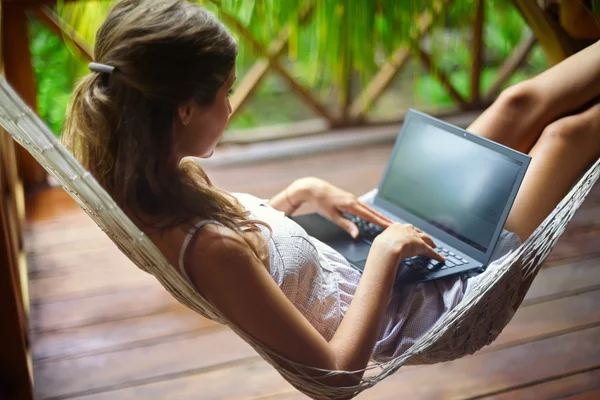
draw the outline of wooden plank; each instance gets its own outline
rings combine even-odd
[[[29,254],[39,260],[48,254],[58,254],[64,250],[57,247],[66,244],[65,251],[75,251],[80,247],[94,249],[96,253],[101,252],[104,247],[114,246],[102,231],[83,212],[78,209],[76,211],[81,217],[77,219],[73,218],[68,220],[62,219],[43,224],[37,223],[26,230],[26,240]],[[252,184],[243,178],[244,174],[237,174],[235,169],[214,170],[213,180],[220,186],[233,190],[254,188],[253,192],[264,197],[268,197],[284,187],[296,177],[304,176],[305,171],[300,170],[301,162],[294,163],[289,167],[296,172],[296,176],[283,172],[279,169],[274,172],[269,172],[269,165],[244,166],[246,173],[265,175],[265,183]],[[384,146],[382,151],[362,152],[355,155],[365,160],[365,166],[350,166],[342,172],[325,170],[324,177],[343,187],[347,187],[358,194],[366,191],[377,184],[377,177],[364,175],[365,179],[360,181],[360,187],[355,190],[359,183],[349,178],[356,183],[349,185],[345,184],[351,174],[369,171],[374,175],[383,170],[384,164],[378,164],[376,160],[387,156],[388,151]],[[577,233],[587,233],[595,230],[600,224],[600,204],[595,206],[595,196],[600,197],[600,185],[596,185],[589,197],[567,226],[558,246],[563,247],[567,245],[572,249],[573,244],[578,242],[581,238],[573,238],[572,243],[567,243],[566,239]],[[320,160],[313,160],[304,163],[304,168],[310,172],[319,168]],[[566,249],[561,249],[550,256],[550,260],[558,259],[559,253],[565,253]],[[61,201],[53,194],[47,201]],[[34,259],[31,264],[32,271],[36,271],[37,265]],[[334,158],[332,162],[344,162],[343,158]],[[592,236],[591,250],[595,247]],[[83,243],[89,239],[90,243]],[[31,230],[35,225],[35,231]]]
[[[28,194],[26,204],[26,215],[27,221],[30,227],[35,226],[35,227],[42,226],[43,223],[50,224],[56,224],[56,221],[68,220],[72,222],[72,218],[90,220],[83,211],[69,195],[67,192],[58,187],[52,187]]]
[[[189,400],[220,400],[224,399],[231,400],[246,400],[275,395],[281,393],[289,392],[295,390],[271,366],[263,362],[252,362],[198,374],[193,373],[179,377],[174,377],[168,380],[153,382],[141,382],[134,386],[129,386],[121,388],[113,386],[108,390],[99,390],[77,398],[79,400],[137,400],[141,399],[148,400],[162,400],[166,399]]]
[[[279,34],[277,39],[272,42],[268,47],[267,56],[257,60],[251,68],[243,77],[241,81],[237,86],[235,91],[231,98],[231,103],[232,111],[230,118],[237,113],[244,105],[251,96],[265,76],[270,67],[270,59],[278,58],[286,47],[289,40],[289,27],[285,27]],[[314,3],[311,1],[299,14],[295,19],[299,25],[305,24],[313,12]]]
[[[211,331],[199,337],[206,330],[202,328],[194,332],[173,337],[163,341],[150,340],[165,332],[160,329],[156,331],[160,323],[149,317],[119,327],[118,324],[109,324],[96,330],[96,326],[70,332],[59,332],[66,336],[51,338],[45,345],[60,344],[67,347],[71,344],[75,347],[65,351],[60,357],[71,356],[67,359],[49,360],[36,364],[36,380],[40,376],[46,377],[38,385],[41,390],[46,390],[46,384],[63,388],[67,392],[43,394],[45,396],[54,396],[78,393],[89,389],[127,383],[114,376],[114,366],[119,358],[126,367],[127,372],[121,376],[132,381],[143,381],[156,378],[167,373],[162,368],[162,364],[171,364],[171,356],[177,360],[177,371],[169,372],[196,370],[221,363],[229,363],[256,356],[252,350],[232,353],[226,359],[221,353],[220,343],[228,342],[235,343],[241,340],[233,332],[226,330]],[[597,306],[600,301],[600,290],[596,291],[521,308],[513,320],[494,344],[486,348],[483,352],[488,352],[591,326],[600,325],[600,311]],[[189,345],[185,343],[200,342],[216,344],[211,351],[201,346],[202,353],[196,353],[195,348],[200,344]],[[72,383],[72,377],[84,368],[89,379]],[[180,321],[174,323],[187,331],[193,328],[194,321],[190,318],[190,326]],[[110,348],[104,352],[101,347],[94,348],[98,339]],[[77,351],[92,352],[90,355],[77,355]],[[180,348],[190,348],[184,353],[180,353]],[[111,351],[110,347],[116,347],[118,351]],[[102,352],[93,355],[93,350]],[[143,352],[138,350],[143,344]],[[85,344],[86,340],[92,344]],[[134,343],[128,342],[133,339]]]
[[[598,400],[600,397],[600,389],[597,389],[592,391],[578,394],[571,396],[568,397],[569,400]]]
[[[0,311],[1,320],[4,326],[0,331],[0,387],[0,398],[15,399],[33,399],[31,375],[29,367],[29,354],[26,342],[28,332],[24,329],[26,316],[23,308],[22,293],[20,288],[18,270],[18,250],[10,232],[10,222],[8,218],[6,207],[8,203],[4,201],[5,176],[0,162]]]
[[[516,314],[495,342],[489,346],[482,349],[482,351],[496,351],[501,348],[532,341],[566,332],[600,324],[600,312],[597,307],[600,302],[600,290],[593,291],[571,296],[560,298],[556,300],[520,307]],[[596,281],[600,284],[600,275]]]
[[[586,199],[582,205],[581,204],[580,210],[600,206],[600,182],[597,182],[588,195]]]
[[[288,151],[293,150],[284,144],[288,140],[297,140],[309,137],[322,137],[326,132],[328,136],[332,134],[327,132],[329,124],[324,118],[314,118],[304,120],[280,124],[276,124],[254,128],[244,128],[226,131],[221,141],[218,155],[212,157],[208,162],[213,163],[222,159],[221,155],[226,148],[239,145],[250,145],[259,146],[264,145],[268,142],[277,142],[280,146],[280,150]],[[235,160],[239,163],[251,163],[252,159],[245,158]],[[250,155],[246,151],[246,156]]]
[[[187,309],[175,300],[156,282],[148,287],[120,291],[112,293],[102,293],[96,296],[71,299],[58,302],[47,303],[33,302],[31,327],[37,332],[52,331],[133,318],[167,312],[176,312]],[[598,259],[589,259],[562,266],[554,266],[543,269],[534,281],[524,301],[524,305],[542,302],[578,293],[594,290],[597,286]]]
[[[106,246],[85,248],[85,258],[81,256],[82,249],[65,249],[60,251],[43,254],[37,253],[30,254],[28,258],[30,267],[29,278],[33,281],[43,278],[63,276],[94,271],[107,270],[115,272],[119,272],[125,269],[138,269],[116,246],[111,243]]]
[[[146,288],[128,289],[126,285],[113,294],[98,292],[98,296],[77,298],[58,302],[35,304],[34,327],[46,326],[53,330],[84,325],[81,329],[67,332],[51,332],[46,343],[59,347],[56,352],[48,351],[41,365],[51,365],[56,361],[64,362],[86,359],[99,361],[108,354],[120,354],[124,351],[145,348],[150,354],[159,342],[179,343],[192,334],[186,330],[195,323],[195,315],[184,314],[180,322],[176,314],[179,309],[183,314],[188,310],[174,301],[158,284]],[[519,342],[534,340],[539,335],[545,336],[551,332],[570,330],[574,327],[591,323],[584,307],[577,311],[577,302],[595,295],[590,290],[598,283],[597,260],[581,260],[558,273],[565,266],[558,266],[565,260],[555,259],[548,268],[543,269],[534,284],[538,284],[538,293],[533,289],[527,299],[533,310],[521,318],[520,310],[515,319],[520,327],[518,331],[511,331],[511,324],[502,335],[513,334],[510,340],[501,336],[496,344],[485,349],[482,354],[489,352],[495,353],[494,346],[504,347],[513,344],[520,337]],[[350,171],[345,174],[335,171],[324,170],[327,176],[335,183],[356,189],[364,183],[356,180],[368,180],[366,189],[373,187],[371,180],[378,181],[378,169],[382,167],[388,157],[377,152],[366,151],[359,153],[366,163],[350,163]],[[275,183],[262,183],[259,187],[259,192],[266,194],[277,189],[290,181],[290,173],[284,174],[286,168],[273,168],[273,164],[262,164],[255,166],[243,166],[244,173],[275,178]],[[147,390],[155,390],[149,381],[176,379],[181,376],[192,376],[199,371],[193,368],[185,370],[173,373],[165,372],[161,376],[152,375],[119,384],[125,386],[138,385],[135,394],[142,398]],[[322,159],[294,160],[288,170],[304,175],[309,171],[322,169],[324,165],[331,165],[332,155],[323,155]],[[244,182],[243,174],[235,173],[240,169],[230,168],[215,171],[215,176],[226,186],[242,188],[249,183]],[[250,375],[254,377],[254,367],[244,367],[251,364],[240,364],[233,359],[234,364],[222,365],[227,371],[229,365],[237,365],[237,372],[246,375],[227,375],[232,380],[238,381]],[[587,225],[583,217],[579,231],[574,231],[572,246],[566,254],[571,257],[576,257],[578,234],[584,231],[590,233],[595,224]],[[570,311],[552,316],[552,308],[546,304],[537,304],[541,300],[555,299]],[[280,393],[290,390],[288,385],[266,382],[263,394]],[[63,274],[68,275],[79,274],[67,265],[65,270],[53,273],[49,262],[46,277],[57,277]],[[348,152],[342,157],[333,157],[334,160],[355,160],[357,152]],[[46,248],[53,254],[67,254],[69,245],[67,244],[60,249]],[[530,329],[522,324],[529,323],[537,314],[544,316],[545,322],[535,321]],[[82,275],[91,274],[94,267],[94,261],[85,265],[86,269],[81,271]],[[562,298],[571,293],[584,293],[573,302]],[[147,314],[162,313],[131,321],[126,319]],[[74,339],[73,345],[78,351],[68,351],[69,337]],[[117,323],[111,323],[113,317],[126,323],[122,330]],[[221,399],[230,389],[226,388],[222,393],[215,391],[214,396]],[[243,396],[245,390],[255,390],[242,386],[237,393]],[[119,363],[124,367],[130,365],[129,360],[123,359]],[[104,322],[95,333],[92,324]],[[590,257],[593,242],[590,240],[587,250]],[[167,392],[162,392],[164,399],[173,397]],[[43,234],[56,232],[54,226]],[[83,369],[74,373],[71,379],[78,373],[88,373]],[[127,337],[128,328],[136,332]],[[362,175],[353,176],[361,170],[366,170]],[[160,326],[161,321],[172,326]],[[94,346],[94,340],[99,340],[99,346]],[[215,370],[217,380],[221,370]],[[383,152],[388,151],[389,147],[381,147]],[[38,253],[35,257],[39,259],[44,255]],[[592,304],[598,300],[589,300],[588,304]],[[569,271],[570,267],[579,272]],[[39,338],[47,337],[38,333]],[[573,286],[565,286],[565,281]],[[109,386],[115,390],[119,386]],[[96,254],[102,251],[97,247]],[[207,364],[212,365],[209,360],[205,360]],[[97,387],[98,392],[105,389]]]
[[[402,47],[393,52],[388,61],[384,64],[351,106],[350,111],[350,116],[354,119],[362,119],[366,113],[389,86],[395,77],[402,69],[410,57],[410,52],[404,45]]]
[[[63,223],[63,229],[53,229],[43,232],[26,235],[26,248],[29,254],[44,254],[48,252],[56,252],[65,249],[71,251],[78,249],[93,248],[115,246],[109,238],[90,220],[90,223],[82,226],[77,226],[71,227]]]
[[[94,296],[101,293],[114,292],[126,289],[133,289],[152,286],[157,282],[154,276],[144,272],[133,265],[128,261],[123,261],[127,263],[120,268],[119,267],[118,272],[113,269],[106,269],[94,270],[81,273],[32,279],[30,283],[30,295],[33,302],[50,301],[54,302],[69,299]],[[80,254],[79,258],[82,263],[86,261]]]
[[[500,400],[518,400],[571,398],[570,396],[577,396],[591,390],[593,394],[600,386],[600,369],[595,369],[587,371],[537,384],[519,388],[489,397],[489,399]],[[596,395],[593,399],[598,399],[600,396]]]
[[[92,254],[104,253],[100,258],[89,258],[85,252],[87,242],[82,242],[75,246],[76,251],[70,251],[67,253],[59,252],[60,260],[70,259],[67,265],[57,264],[52,264],[52,257],[48,258],[48,264],[42,266],[43,270],[52,270],[52,265],[60,265],[60,269],[53,274],[49,273],[41,276],[32,275],[30,285],[30,294],[33,302],[49,301],[53,302],[84,297],[95,296],[104,293],[147,287],[154,285],[155,281],[154,277],[140,270],[134,265],[110,242],[107,247],[93,248]],[[554,262],[576,256],[580,257],[584,255],[594,256],[599,251],[598,247],[600,232],[593,231],[567,237],[557,243],[548,260]],[[30,257],[30,263],[34,266],[34,259]],[[361,178],[359,174],[353,178]]]
[[[2,221],[3,219],[2,229],[6,237],[6,243],[8,250],[9,257],[6,266],[12,269],[15,279],[15,290],[19,295],[17,299],[20,312],[24,312],[20,319],[23,326],[23,331],[27,333],[27,327],[26,322],[27,316],[24,310],[24,305],[29,301],[23,297],[23,287],[27,286],[27,275],[21,273],[24,266],[19,265],[19,261],[21,254],[21,249],[19,245],[20,241],[20,232],[17,231],[18,227],[18,222],[16,218],[16,212],[12,198],[12,193],[9,191],[1,194],[0,199],[0,208],[2,211]],[[24,276],[25,280],[20,279]]]
[[[535,36],[532,34],[525,37],[511,53],[508,59],[503,64],[498,71],[496,79],[491,86],[486,97],[487,101],[491,101],[497,96],[505,82],[506,82],[523,62],[527,56],[531,51],[537,40]]]
[[[230,117],[232,117],[240,111],[243,106],[251,96],[265,76],[270,67],[270,64],[267,58],[263,58],[256,61],[249,71],[245,73],[241,81],[236,86],[235,91],[231,97],[230,101],[232,110]]]
[[[420,47],[416,50],[418,53],[421,61],[423,65],[430,73],[434,77],[439,81],[442,86],[448,93],[453,100],[463,109],[468,109],[468,105],[462,96],[451,83],[448,77],[440,68],[436,66],[428,53]]]
[[[80,244],[75,251],[67,253],[58,253],[58,259],[71,259],[64,268],[61,264],[53,264],[53,257],[48,257],[42,268],[47,272],[40,276],[32,273],[30,285],[31,298],[34,303],[63,301],[71,299],[101,295],[105,293],[109,293],[153,286],[156,281],[154,277],[141,271],[111,244],[106,247],[92,249],[92,254],[103,254],[95,259],[83,259],[80,252],[86,251],[85,244]],[[598,231],[586,234],[568,237],[559,241],[554,250],[548,258],[548,266],[555,265],[569,260],[586,262],[600,256],[598,249]],[[34,265],[31,257],[29,263]],[[307,211],[312,210],[307,206]],[[61,266],[53,270],[53,267]]]
[[[38,365],[41,361],[50,362],[65,358],[81,357],[108,352],[115,352],[134,347],[148,346],[161,342],[181,340],[194,332],[211,332],[215,329],[221,329],[221,326],[198,315],[191,310],[184,309],[142,317],[40,334],[33,342],[32,355]],[[490,351],[499,347],[506,347],[595,324],[600,323],[600,315],[597,311],[597,306],[600,302],[600,291],[596,290],[578,295],[529,306],[521,307],[511,322],[496,341],[481,351]],[[205,340],[211,340],[208,335]]]
[[[261,43],[259,43],[249,30],[234,16],[226,12],[221,9],[219,15],[222,20],[238,32],[255,50],[260,56],[268,59],[272,69],[278,73],[286,82],[291,89],[318,115],[328,120],[332,124],[336,121],[330,110],[315,97],[308,88],[302,85],[290,75],[290,74],[281,64],[277,58],[269,58],[268,52]]]
[[[106,293],[96,296],[49,303],[32,303],[32,316],[31,325],[33,330],[38,333],[104,323],[110,321],[116,321],[148,315],[188,309],[177,301],[157,283],[149,287],[134,289],[112,293]]]
[[[566,237],[576,233],[593,231],[600,227],[600,206],[595,206],[591,205],[588,207],[583,208],[584,203],[580,209],[576,213],[568,225],[562,237]],[[600,191],[600,186],[598,184],[594,190]]]
[[[522,304],[523,306],[568,296],[596,289],[599,283],[598,257],[579,261],[572,263],[543,268],[533,282]]]
[[[226,328],[221,325],[205,318],[186,308],[167,312],[91,325],[39,334],[32,341],[32,355],[34,362],[38,363],[47,361],[73,357],[80,357],[95,354],[120,351],[129,348],[146,346],[156,343],[183,339],[187,335],[200,331],[206,332]]]
[[[521,13],[536,36],[545,54],[547,60],[550,66],[555,65],[574,53],[572,40],[568,36],[561,27],[559,21],[555,20],[550,14],[545,12],[539,5],[537,1],[525,0],[512,0],[512,2]]]
[[[451,362],[424,367],[409,368],[388,378],[358,398],[396,399],[401,398],[465,398],[488,395],[509,388],[564,375],[600,366],[600,346],[597,346],[597,339],[600,334],[600,326],[586,330],[553,337],[498,351],[478,354]],[[432,375],[444,379],[436,379],[435,385],[430,384]]]
[[[82,248],[88,248],[98,250],[113,246],[112,241],[86,216],[80,223],[74,223],[61,220],[45,226],[36,225],[34,233],[29,227],[26,231],[26,245],[29,255],[39,259],[48,254],[57,254],[61,252],[72,252]],[[568,225],[559,242],[559,249],[549,258],[570,257],[569,251],[580,242],[585,246],[586,236],[591,240],[588,253],[594,253],[594,238],[600,228],[600,207],[591,205],[577,212],[572,220]],[[269,197],[282,189],[295,178],[289,178],[289,173],[266,173],[263,168],[246,168],[265,175],[265,182],[253,183],[249,182],[231,171],[227,174],[223,173],[215,173],[212,179],[220,186],[230,190],[251,191],[261,197]],[[350,167],[345,171],[334,170],[321,174],[326,179],[350,191],[360,194],[365,192],[377,185],[378,179],[374,177],[383,169],[383,165],[374,164],[360,167]],[[360,174],[363,179],[359,181],[348,173]],[[305,175],[304,171],[296,169],[297,178]],[[367,159],[373,155],[365,155]]]
[[[81,53],[86,60],[91,62],[94,59],[92,46],[88,43],[85,40],[75,29],[70,26],[63,20],[48,6],[40,6],[33,9],[35,16],[47,27],[64,40],[66,36],[75,46]]]
[[[480,396],[517,386],[592,368],[600,363],[600,348],[597,344],[600,327],[589,329],[534,342],[495,352],[482,353],[452,362],[423,367],[406,367],[357,397],[364,399],[435,398],[462,398]],[[160,399],[164,398],[193,399],[200,397],[204,399],[245,399],[289,393],[294,396],[290,386],[279,377],[272,367],[262,361],[204,373],[189,372],[182,376],[170,375],[168,379],[151,382],[136,382],[135,386],[120,388],[115,384],[104,392],[96,391],[80,398],[81,400],[120,399]],[[531,357],[536,354],[551,362],[540,362],[540,357]],[[430,384],[435,376],[435,384]]]
[[[12,195],[12,201],[18,217],[18,224],[17,229],[20,233],[23,231],[24,213],[24,197],[23,184],[19,176],[19,172],[17,169],[18,160],[16,154],[16,144],[10,135],[0,128],[0,145],[2,149],[2,156],[0,162],[5,175],[5,189],[9,191]],[[22,243],[18,244],[21,248]]]
[[[389,86],[397,74],[403,67],[410,56],[410,52],[407,46],[403,45],[392,53],[391,57],[382,66],[351,106],[350,111],[350,115],[352,119],[361,120],[377,100]],[[418,19],[418,33],[415,41],[419,44],[421,39],[430,29],[434,19],[451,1],[446,0],[441,3],[439,7],[435,7],[433,13],[428,10],[421,14]]]
[[[597,229],[592,231],[586,231],[573,234],[560,239],[556,244],[546,260],[549,262],[555,262],[561,260],[566,260],[597,257],[600,253],[600,230]]]
[[[252,348],[230,330],[220,330],[210,334],[210,340],[204,335],[197,334],[185,339],[157,344],[152,346],[133,348],[121,351],[36,364],[34,370],[36,398],[45,398],[61,396],[74,396],[87,391],[112,386],[117,386],[162,377],[169,376],[212,367],[216,365],[250,357],[255,358],[256,354]]]

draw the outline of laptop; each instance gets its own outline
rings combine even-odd
[[[444,263],[420,256],[400,261],[395,284],[401,285],[422,282],[459,274],[482,272],[487,267],[532,157],[412,109],[407,114],[371,206],[394,221],[412,224],[429,235],[437,245],[436,251],[447,259]],[[291,217],[308,232],[308,234],[329,245],[343,255],[355,269],[363,271],[373,239],[382,232],[381,228],[351,215],[344,215],[359,226],[360,236],[355,240],[344,230],[318,213]]]

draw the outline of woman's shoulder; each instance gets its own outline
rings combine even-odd
[[[227,257],[242,252],[251,251],[251,248],[240,232],[220,224],[214,223],[207,221],[198,232],[195,233],[195,238],[191,241],[188,252],[192,254],[200,254],[211,259],[215,259]]]
[[[194,236],[185,252],[183,260],[186,270],[192,274],[196,271],[208,271],[213,270],[217,272],[233,267],[237,268],[241,264],[251,265],[257,260],[268,268],[268,251],[264,255],[261,250],[265,245],[263,237],[259,232],[250,230],[246,231],[234,229],[215,223],[207,223]]]

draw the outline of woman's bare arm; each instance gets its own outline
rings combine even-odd
[[[352,214],[385,228],[391,225],[392,221],[369,205],[361,201],[353,194],[341,189],[330,183],[321,179],[312,177],[305,177],[295,181],[283,191],[272,198],[268,204],[288,215],[293,214],[304,202],[309,202],[315,206],[317,211],[347,231],[351,236],[356,238],[359,233],[357,226],[343,215],[347,213]]]
[[[187,270],[197,290],[232,322],[270,349],[290,360],[306,365],[327,370],[357,370],[365,367],[371,355],[389,298],[399,258],[408,255],[410,240],[392,243],[382,239],[373,246],[365,270],[355,296],[341,325],[331,341],[327,342],[285,296],[273,280],[264,266],[238,234],[226,228],[211,225],[206,227],[196,238],[189,253]],[[327,384],[337,386],[350,386],[357,383],[362,374],[353,376],[346,374],[327,378]],[[318,372],[307,370],[310,375],[317,376]]]
[[[272,207],[285,213],[285,215],[291,215],[304,203],[309,199],[312,188],[311,178],[301,178],[294,181],[282,191],[271,198],[268,203]]]

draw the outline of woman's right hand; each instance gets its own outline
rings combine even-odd
[[[446,261],[443,257],[434,250],[437,246],[429,236],[419,229],[410,224],[405,224],[395,223],[391,225],[375,238],[373,245],[376,251],[380,251],[396,256],[398,262],[403,259],[415,256],[423,256],[441,261]]]

